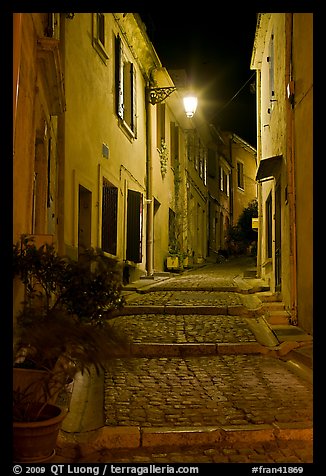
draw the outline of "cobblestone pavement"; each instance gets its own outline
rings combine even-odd
[[[216,316],[206,315],[178,315],[143,314],[139,315],[123,316],[111,320],[111,323],[118,326],[132,343],[156,342],[165,343],[219,343],[226,342],[230,343],[247,342],[256,342],[256,338],[250,329],[246,319],[238,316],[224,316],[220,315]]]
[[[218,290],[235,291],[244,284],[242,280],[245,267],[253,266],[254,262],[252,257],[241,258],[227,261],[222,264],[209,263],[202,267],[190,270],[180,275],[175,276],[168,280],[164,280],[150,287],[152,292],[166,290],[192,290],[190,291],[201,290],[211,291]],[[267,284],[256,278],[255,283],[259,287]]]
[[[54,462],[66,462],[185,463],[189,462],[226,463],[257,462],[268,463],[309,463],[313,460],[311,435],[313,406],[313,390],[311,381],[301,377],[292,366],[275,354],[249,353],[243,350],[217,355],[176,355],[162,353],[162,345],[205,345],[211,343],[219,345],[248,346],[257,344],[257,334],[253,334],[249,321],[254,319],[241,314],[245,302],[239,290],[248,289],[248,283],[240,280],[245,266],[253,262],[247,259],[218,265],[211,264],[143,288],[137,292],[126,292],[126,305],[130,310],[129,314],[112,318],[111,322],[122,330],[134,345],[151,345],[151,354],[115,359],[115,365],[104,372],[103,397],[99,394],[94,405],[98,411],[104,408],[103,425],[92,444],[87,433],[69,435],[76,441],[80,435],[84,443],[70,447],[61,440]],[[230,441],[226,438],[208,443],[182,446],[182,438],[176,446],[164,438],[169,438],[169,431],[177,431],[206,432],[208,428],[217,428],[229,435],[246,430],[245,437]],[[120,437],[109,435],[110,445],[106,441],[105,431],[124,429],[128,437],[137,434],[140,440],[127,448],[116,443]],[[224,307],[228,310],[233,306],[233,312],[215,315],[201,312],[198,305]],[[153,433],[168,430],[163,439],[157,446],[151,441]],[[172,312],[153,311],[155,306],[164,306]],[[173,306],[179,306],[181,310],[176,313]],[[182,307],[188,307],[188,312],[182,313]],[[189,312],[191,305],[195,312]]]
[[[308,422],[312,420],[312,385],[302,381],[287,368],[286,363],[272,357],[252,355],[227,355],[225,356],[201,357],[182,359],[178,358],[136,359],[126,362],[120,360],[111,375],[106,374],[105,383],[105,424],[115,426],[125,425],[130,426],[194,426],[245,425],[252,424]]]
[[[127,305],[174,305],[207,305],[214,306],[241,305],[243,302],[239,293],[208,291],[186,291],[181,290],[179,291],[154,291],[143,294],[132,295],[127,301]]]

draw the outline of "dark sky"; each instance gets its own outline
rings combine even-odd
[[[202,14],[200,10],[191,9],[180,12],[171,12],[171,9],[154,13],[140,13],[142,19],[147,27],[147,32],[154,46],[163,65],[168,69],[186,69],[192,85],[196,91],[207,120],[223,129],[234,132],[255,147],[256,143],[256,102],[255,95],[250,90],[250,85],[255,79],[254,71],[250,70],[250,64],[256,25],[256,12],[236,12],[236,5],[235,12],[227,13],[214,10],[210,12],[206,9]],[[237,96],[229,103],[235,94]]]

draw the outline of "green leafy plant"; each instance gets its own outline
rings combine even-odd
[[[60,282],[60,296],[61,304],[72,314],[78,315],[79,320],[100,322],[105,318],[107,318],[111,312],[122,307],[124,302],[121,292],[122,287],[121,280],[121,271],[117,268],[117,264],[116,260],[105,256],[101,250],[88,249],[84,252],[82,260],[78,262],[70,260],[67,264],[64,273]]]
[[[167,146],[164,140],[162,138],[161,143],[161,147],[157,149],[158,152],[160,157],[161,173],[162,177],[164,178],[167,172],[168,156],[168,151]]]
[[[23,236],[21,242],[13,245],[13,275],[23,283],[25,291],[25,297],[14,328],[14,367],[40,369],[44,372],[40,380],[24,387],[14,387],[14,419],[28,419],[33,421],[40,416],[47,403],[51,402],[56,395],[63,391],[68,381],[78,372],[90,371],[94,366],[97,372],[104,368],[109,368],[115,357],[127,354],[129,350],[128,341],[108,320],[113,310],[123,307],[124,302],[121,292],[121,273],[116,261],[106,257],[101,250],[87,249],[79,262],[58,255],[53,245],[45,244],[37,248],[30,236]]]
[[[29,316],[27,311],[32,310],[34,315],[36,308],[41,309],[44,314],[48,314],[51,310],[62,309],[84,321],[93,321],[97,322],[107,317],[113,310],[121,308],[125,302],[121,294],[122,286],[121,271],[118,267],[117,261],[112,258],[105,256],[102,250],[90,248],[84,251],[81,259],[77,261],[58,255],[53,245],[45,244],[38,248],[34,244],[32,238],[28,236],[23,236],[21,242],[14,245],[13,250],[13,268],[14,276],[19,277],[25,287],[25,299],[22,313],[25,319]]]
[[[228,244],[228,248],[231,254],[245,254],[250,244],[257,244],[257,232],[252,229],[252,218],[258,217],[258,204],[257,200],[252,200],[248,205],[241,213],[237,222],[235,226],[229,228],[227,240]],[[257,247],[252,245],[252,249],[255,250]]]

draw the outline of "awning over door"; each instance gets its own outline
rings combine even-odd
[[[260,161],[256,176],[256,181],[261,181],[261,180],[275,177],[278,173],[280,169],[282,161],[282,155],[277,155],[279,156],[275,156],[263,159]]]

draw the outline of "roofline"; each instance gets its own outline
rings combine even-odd
[[[259,69],[262,62],[262,58],[263,50],[262,45],[266,44],[265,43],[266,34],[268,27],[269,21],[271,17],[271,13],[257,13],[257,19],[256,28],[251,60],[250,65],[250,69],[254,70]]]

